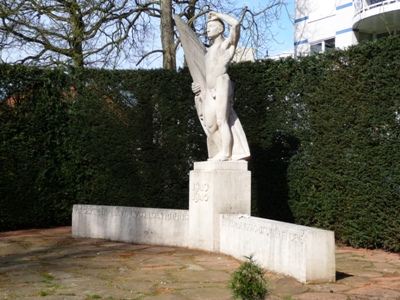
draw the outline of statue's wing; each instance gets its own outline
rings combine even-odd
[[[189,68],[190,73],[194,82],[200,85],[201,90],[204,92],[206,89],[205,64],[205,58],[206,50],[204,46],[196,34],[179,16],[175,14],[174,18],[180,37],[181,42],[184,50],[185,58]]]
[[[174,17],[183,48],[186,60],[193,82],[199,85],[202,93],[197,97],[195,97],[195,104],[198,116],[207,137],[208,152],[210,157],[212,157],[218,153],[218,149],[212,140],[204,123],[203,114],[204,105],[202,99],[205,99],[206,93],[206,76],[205,61],[206,49],[196,34],[176,13]]]

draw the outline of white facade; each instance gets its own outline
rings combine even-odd
[[[295,56],[299,56],[314,52],[323,52],[335,48],[343,49],[351,45],[357,44],[365,40],[372,40],[387,36],[400,34],[400,0],[295,0]]]
[[[292,51],[290,52],[285,52],[275,55],[269,56],[266,58],[270,59],[277,60],[284,58],[291,57],[293,58],[294,56],[294,52]]]
[[[253,48],[242,48],[238,47],[235,52],[235,54],[231,62],[253,61],[254,63],[255,59],[254,52],[255,54],[255,52]]]

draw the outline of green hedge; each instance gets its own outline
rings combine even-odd
[[[184,71],[178,75],[174,72],[162,70],[144,71],[135,71],[77,70],[44,70],[35,68],[0,65],[2,101],[0,105],[1,134],[0,155],[0,231],[36,226],[52,226],[70,223],[72,205],[76,203],[174,208],[188,208],[188,174],[194,160],[203,160],[205,156],[201,130],[195,121],[195,113],[192,104],[189,76]]]
[[[293,159],[289,170],[290,194],[290,203],[297,222],[308,225],[334,230],[337,238],[346,243],[356,247],[381,248],[400,252],[400,121],[399,117],[400,101],[399,77],[400,71],[400,46],[398,38],[373,43],[363,44],[345,51],[337,51],[324,56],[315,57],[319,72],[314,78],[313,88],[302,96],[308,115],[307,119],[308,135],[303,137],[301,150]]]
[[[334,230],[338,240],[356,247],[380,248],[400,252],[400,58],[400,38],[391,38],[377,42],[363,44],[349,49],[295,59],[267,60],[254,63],[246,62],[232,65],[229,72],[235,84],[235,108],[241,120],[248,139],[252,156],[249,167],[252,172],[252,212],[257,216]],[[78,203],[175,208],[188,208],[188,175],[194,161],[207,159],[205,136],[195,114],[190,75],[186,69],[176,72],[165,70],[112,71],[108,70],[56,70],[0,65],[0,137],[0,231],[35,226],[51,226],[69,224],[72,205]]]

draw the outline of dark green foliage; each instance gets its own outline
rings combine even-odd
[[[400,91],[398,87],[400,66],[400,56],[399,39],[389,39],[375,43],[370,43],[351,48],[347,51],[337,51],[325,56],[316,57],[320,71],[319,76],[315,76],[312,93],[303,95],[304,105],[309,113],[307,118],[308,134],[303,136],[301,151],[294,157],[290,166],[289,179],[291,189],[290,202],[296,221],[303,224],[334,230],[337,239],[356,247],[381,248],[393,251],[400,251],[400,135],[400,121],[398,113],[400,106]]]
[[[293,79],[293,68],[294,60],[280,61],[267,60],[259,63],[242,63],[235,65],[231,68],[231,76],[235,84],[235,102],[234,106],[237,111],[247,136],[252,156],[249,167],[252,172],[252,198],[253,214],[267,218],[291,222],[293,218],[288,203],[288,192],[287,169],[291,158],[299,147],[299,140],[294,134],[292,123],[287,121],[289,112],[292,108],[292,103],[297,99],[290,99],[293,95],[287,93],[289,84]]]
[[[126,71],[86,70],[84,74],[77,70],[49,70],[1,65],[1,93],[0,114],[1,122],[0,167],[0,231],[27,227],[64,225],[70,222],[72,205],[76,203],[173,208],[188,208],[188,173],[194,160],[204,159],[204,146],[200,144],[201,129],[195,118],[192,101],[189,76],[184,72],[179,73],[162,70],[132,72]]]
[[[235,83],[237,103],[235,104],[249,140],[252,156],[251,160],[253,212],[259,216],[333,230],[338,240],[356,247],[381,248],[400,252],[400,99],[398,83],[400,78],[400,38],[393,38],[373,43],[368,43],[343,51],[336,51],[323,55],[304,57],[298,60],[264,61],[256,64],[246,63],[236,65],[231,68]]]
[[[28,226],[39,223],[48,225],[52,224],[57,225],[64,222],[67,217],[64,210],[69,195],[64,192],[65,184],[62,173],[62,166],[65,156],[64,139],[68,131],[68,116],[66,103],[60,100],[63,94],[63,88],[66,84],[66,77],[61,73],[55,73],[48,71],[29,68],[12,68],[3,64],[1,71],[1,85],[2,101],[0,105],[1,132],[0,163],[0,228],[8,229]]]
[[[194,161],[207,159],[205,137],[195,113],[190,75],[186,69],[176,72],[165,70],[84,70],[51,70],[0,64],[0,231],[25,227],[69,224],[73,203],[171,208],[188,208],[188,175]],[[255,63],[246,62],[232,65],[229,73],[235,84],[235,107],[248,138],[252,157],[248,166],[252,173],[252,215],[334,230],[337,239],[352,246],[400,251],[400,52],[400,41],[398,37],[352,47],[345,51],[335,51],[322,55],[276,61],[268,60]]]
[[[234,299],[253,300],[263,300],[268,294],[267,282],[265,278],[264,279],[265,272],[255,261],[252,256],[246,257],[245,256],[246,260],[232,275],[229,283],[229,287],[232,291]]]

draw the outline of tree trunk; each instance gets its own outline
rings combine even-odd
[[[71,57],[73,61],[75,67],[81,68],[84,66],[83,45],[83,38],[85,27],[85,25],[82,18],[82,14],[79,6],[77,2],[74,0],[71,2],[70,9],[71,26],[72,32],[72,37],[70,43],[72,53]]]
[[[161,0],[161,21],[160,25],[161,33],[161,38],[163,53],[163,69],[169,69],[176,70],[176,53],[174,41],[174,26],[172,14],[172,0]]]

